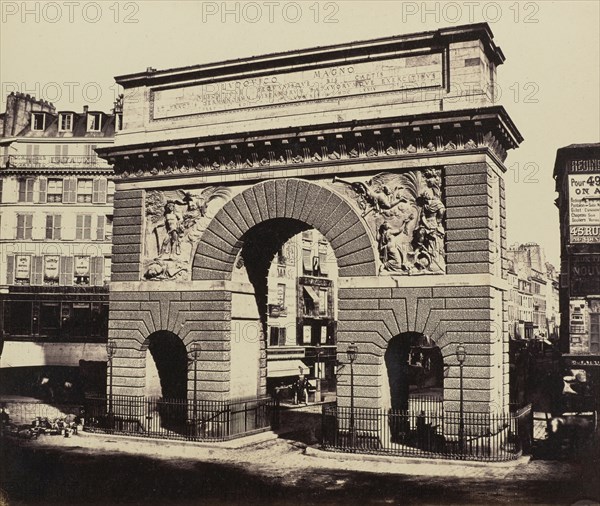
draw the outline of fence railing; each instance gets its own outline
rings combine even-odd
[[[468,413],[429,411],[389,411],[374,409],[351,409],[324,405],[322,424],[322,447],[327,450],[361,453],[390,454],[404,456],[490,461],[504,461],[516,459],[531,448],[533,436],[533,423],[531,405],[517,413],[503,414]]]
[[[268,430],[276,423],[277,407],[274,401],[269,397],[250,399],[222,401],[205,401],[173,400],[157,398],[115,395],[111,399],[106,397],[86,397],[85,402],[85,421],[84,430],[91,432],[99,432],[155,438],[175,439],[196,441],[209,440],[221,441]]]

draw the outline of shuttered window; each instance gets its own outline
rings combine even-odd
[[[34,179],[30,178],[26,178],[28,179],[23,179],[19,181],[19,189],[18,202],[24,202],[33,203],[33,197]]]
[[[69,178],[65,178],[63,184],[63,203],[76,203],[77,199],[77,180],[71,177]]]
[[[65,286],[73,284],[74,268],[73,270],[73,257],[67,257],[65,256],[60,258],[60,285]]]
[[[32,228],[33,216],[29,214],[17,214],[17,224],[16,239],[26,240],[32,238]]]
[[[61,215],[46,215],[46,239],[61,240]]]
[[[47,197],[47,179],[44,177],[40,177],[39,179],[39,183],[38,202],[41,203],[46,203]]]
[[[76,220],[76,240],[91,240],[91,231],[92,215],[77,215]]]
[[[98,178],[93,181],[92,203],[106,203],[107,199],[107,180],[104,178]]]

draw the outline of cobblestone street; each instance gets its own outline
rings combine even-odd
[[[82,435],[69,438],[45,436],[33,441],[7,440],[3,448],[2,487],[10,505],[43,504],[163,504],[177,499],[177,504],[197,504],[202,498],[203,504],[264,503],[267,497],[270,504],[356,504],[360,503],[421,504],[572,504],[578,500],[598,500],[597,460],[581,459],[563,462],[535,460],[527,463],[526,459],[509,464],[482,464],[462,462],[430,461],[326,453],[300,443],[266,434],[222,444],[183,444],[176,442],[142,440],[104,435]]]

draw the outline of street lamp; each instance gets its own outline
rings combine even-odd
[[[316,402],[320,402],[322,400],[321,395],[321,362],[320,358],[323,351],[320,342],[317,342],[315,350],[316,358]]]
[[[113,430],[113,363],[113,358],[116,353],[117,347],[116,341],[110,338],[107,342],[106,348],[109,367],[109,397],[108,416],[109,428]]]
[[[460,415],[459,424],[459,446],[461,453],[464,453],[464,399],[463,392],[464,394],[463,383],[463,368],[466,357],[466,350],[463,344],[461,342],[456,349],[456,357],[459,364],[460,370],[460,410],[459,417]]]
[[[194,380],[193,403],[193,420],[194,426],[193,433],[196,437],[197,425],[197,375],[198,363],[201,351],[201,345],[199,341],[194,341],[191,346],[192,358],[194,365]]]
[[[352,342],[347,349],[347,356],[350,363],[350,376],[351,374],[350,383],[351,388],[350,395],[350,426],[349,424],[351,446],[354,450],[356,446],[356,433],[355,429],[354,406],[354,379],[353,364],[357,357],[358,353],[358,346]]]

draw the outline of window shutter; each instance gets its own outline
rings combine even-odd
[[[6,282],[8,286],[14,284],[14,255],[8,255],[7,258],[7,278]]]
[[[76,203],[76,178],[68,177],[63,180],[63,203]]]
[[[25,202],[26,200],[26,181],[21,179],[18,183],[18,202]]]
[[[25,215],[23,215],[19,214],[18,216],[17,214],[17,224],[16,239],[24,239],[25,231],[24,233],[25,227]]]
[[[92,224],[91,226],[92,216],[90,215],[85,215],[83,216],[84,220],[84,226],[83,239],[91,240],[91,230]]]
[[[45,238],[48,239],[53,239],[54,235],[53,236],[54,230],[54,223],[53,216],[51,215],[47,215],[46,218],[46,231]]]
[[[32,258],[33,262],[33,274],[32,285],[43,285],[43,256],[35,256]]]
[[[286,344],[286,333],[287,329],[285,327],[281,327],[279,330],[278,345],[281,346],[285,346]]]
[[[66,257],[62,256],[60,260],[60,279],[59,281],[61,286],[67,286],[73,284],[73,257]]]
[[[47,199],[47,179],[44,177],[40,177],[39,180],[39,203],[46,203]]]
[[[61,145],[57,144],[55,146],[55,155],[56,157],[60,157],[61,155]]]
[[[103,285],[103,271],[104,257],[92,257],[91,262],[92,263],[91,268],[91,277],[90,284],[93,286]]]
[[[83,215],[77,215],[76,218],[76,232],[75,239],[79,240],[83,238]]]
[[[327,252],[319,252],[319,259],[320,273],[324,275],[328,273]]]
[[[101,203],[106,203],[107,199],[107,180],[104,178],[100,178],[98,181],[99,188],[98,193],[98,202]]]
[[[105,240],[104,239],[105,230],[105,223],[106,219],[104,215],[99,215],[98,214],[97,219],[96,240],[101,241]]]
[[[61,240],[61,215],[55,215],[54,218],[54,223],[53,238],[56,240]]]
[[[92,203],[99,203],[99,179],[95,179],[93,180],[92,189]]]
[[[106,203],[107,187],[107,180],[104,178],[98,178],[93,180],[92,203]]]

